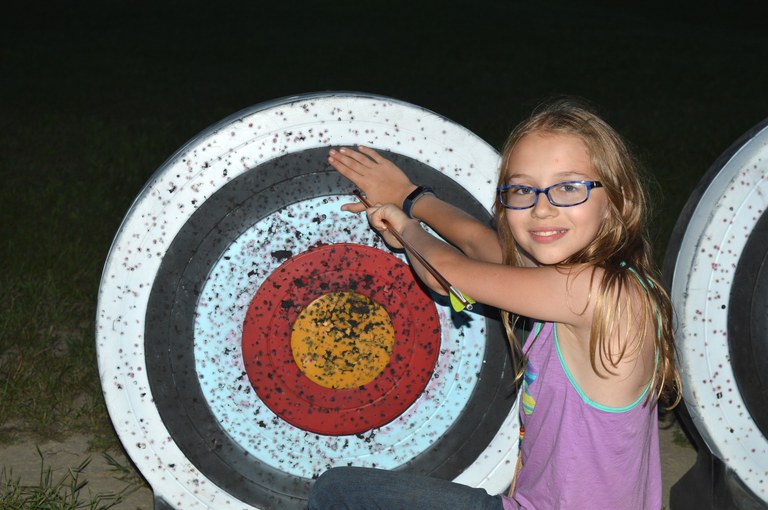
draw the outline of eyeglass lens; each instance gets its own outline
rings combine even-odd
[[[562,182],[554,185],[543,190],[527,186],[513,186],[499,191],[500,200],[504,206],[515,208],[527,208],[534,205],[540,192],[544,193],[552,204],[558,206],[568,206],[577,205],[587,200],[589,193],[590,186],[582,182]]]

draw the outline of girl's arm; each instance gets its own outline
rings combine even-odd
[[[396,247],[400,246],[388,231],[395,230],[454,286],[479,302],[541,321],[557,323],[558,347],[577,385],[593,401],[612,407],[623,407],[635,402],[647,387],[654,369],[656,327],[644,328],[639,322],[636,313],[643,292],[636,289],[623,292],[615,297],[618,309],[600,318],[614,321],[607,339],[611,353],[606,366],[597,357],[593,368],[591,347],[592,327],[603,269],[586,266],[565,266],[517,267],[471,259],[426,232],[416,220],[409,219],[398,207],[387,205],[370,207],[368,215],[372,227],[381,232],[387,242]],[[444,295],[442,289],[423,266],[412,260],[412,267],[422,281],[432,289]],[[618,353],[626,352],[619,360]]]
[[[433,195],[423,195],[414,204],[412,211],[413,216],[425,222],[445,239],[471,258],[491,262],[502,262],[502,250],[496,232],[462,210],[443,201]],[[405,199],[416,187],[402,170],[372,149],[360,146],[358,151],[347,148],[329,151],[329,163],[338,171],[362,190],[371,203],[392,204],[400,207]],[[344,210],[357,213],[364,211],[366,207],[358,203],[343,205]]]
[[[451,284],[479,302],[528,317],[570,325],[578,329],[590,329],[592,320],[593,301],[590,297],[599,280],[590,270],[578,271],[579,268],[531,267],[521,268],[470,258],[426,232],[417,221],[409,218],[398,208],[392,205],[377,205],[367,210],[369,220],[373,228],[380,232],[388,244],[394,247],[401,247],[388,230],[394,229],[443,275]],[[445,294],[428,271],[415,260],[411,260],[412,266],[422,281],[437,293]]]
[[[420,220],[425,222],[445,239],[458,248],[470,258],[487,262],[502,263],[502,248],[497,234],[494,230],[489,228],[464,211],[440,199],[434,195],[427,194],[417,200],[412,209],[412,215]]]

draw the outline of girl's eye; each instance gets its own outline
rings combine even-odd
[[[532,188],[526,187],[514,187],[510,189],[510,192],[516,195],[528,195],[532,193],[534,193],[533,192]]]
[[[577,183],[567,183],[560,185],[557,189],[558,192],[570,194],[572,193],[576,193],[580,192],[581,186]]]

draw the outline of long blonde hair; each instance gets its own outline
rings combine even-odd
[[[669,296],[662,286],[653,264],[646,228],[648,209],[648,198],[640,170],[629,149],[618,133],[580,100],[567,98],[552,101],[536,109],[531,116],[514,129],[503,146],[498,185],[506,184],[506,169],[510,156],[519,140],[533,132],[571,135],[580,139],[587,147],[593,167],[608,199],[609,214],[592,242],[557,265],[565,270],[568,266],[600,267],[603,273],[597,292],[590,338],[590,358],[593,370],[599,374],[598,366],[605,372],[612,374],[622,359],[637,352],[642,343],[633,340],[647,338],[648,327],[657,330],[656,345],[658,360],[651,384],[650,398],[663,399],[674,407],[680,400],[680,379],[676,366],[676,353],[672,323],[672,308]],[[504,264],[522,266],[522,258],[505,217],[505,209],[497,199],[494,205],[494,217],[504,253]],[[638,316],[639,326],[622,328],[628,335],[635,330],[635,338],[625,337],[619,353],[613,352],[610,340],[616,333],[621,312],[630,310],[629,298],[633,294],[647,297]],[[525,362],[520,342],[512,330],[517,317],[503,310],[502,315],[509,339],[518,360],[518,376],[522,371]],[[626,320],[632,320],[633,314],[625,313]],[[629,345],[635,346],[627,353]]]

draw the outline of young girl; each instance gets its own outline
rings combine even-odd
[[[669,298],[655,276],[645,231],[646,197],[635,165],[625,144],[614,130],[585,106],[570,100],[560,100],[542,107],[514,130],[504,145],[494,211],[497,233],[430,193],[422,193],[397,167],[370,148],[330,150],[329,164],[363,190],[373,207],[349,203],[342,208],[353,213],[366,210],[370,223],[392,248],[402,248],[390,232],[394,229],[455,286],[478,301],[500,308],[521,366],[517,378],[522,380],[520,458],[510,496],[497,496],[447,481],[396,472],[359,468],[335,468],[321,475],[310,492],[309,509],[550,509],[561,508],[660,509],[662,500],[656,400],[679,395]],[[511,332],[516,317],[534,319],[536,325],[522,346]],[[415,259],[410,261],[418,276],[437,293],[445,291]],[[428,224],[450,243],[442,242],[422,229],[419,220]]]

